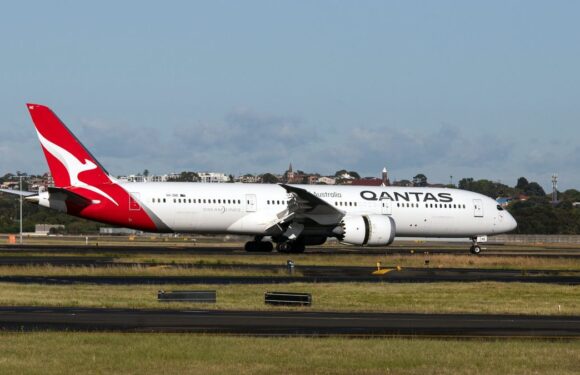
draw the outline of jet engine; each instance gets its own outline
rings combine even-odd
[[[340,225],[337,229],[340,234],[338,238],[343,242],[356,245],[377,246],[386,246],[392,243],[395,237],[396,227],[394,220],[390,216],[384,215],[364,215],[362,216],[356,215],[348,216],[344,217]]]

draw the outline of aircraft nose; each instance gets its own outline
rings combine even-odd
[[[506,231],[512,231],[516,229],[517,227],[517,222],[513,217],[512,215],[508,213],[508,214],[505,221],[506,227]]]

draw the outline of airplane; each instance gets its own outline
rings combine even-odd
[[[250,235],[255,239],[245,244],[245,251],[272,252],[275,244],[277,252],[294,253],[304,252],[306,246],[321,245],[330,237],[347,244],[365,246],[388,246],[398,237],[469,238],[472,243],[470,250],[474,255],[482,252],[479,243],[487,241],[487,236],[513,231],[517,226],[515,219],[494,200],[478,193],[451,188],[329,185],[317,185],[213,183],[161,182],[121,182],[111,175],[47,106],[36,104],[26,104],[35,127],[55,185],[37,193],[1,189],[6,193],[22,195],[26,201],[76,216],[100,222],[147,232]]]

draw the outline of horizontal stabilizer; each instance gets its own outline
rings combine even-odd
[[[36,195],[37,193],[30,192],[26,191],[15,190],[7,189],[0,189],[0,192],[15,195],[27,197],[28,196]]]
[[[56,199],[70,202],[78,206],[87,206],[93,203],[91,200],[84,197],[72,191],[63,188],[49,187],[48,189],[51,199]]]

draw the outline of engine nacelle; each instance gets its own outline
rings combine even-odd
[[[379,246],[386,246],[392,243],[395,237],[396,231],[396,226],[392,217],[385,215],[371,215],[357,216],[353,215],[344,217],[341,223],[342,234],[338,238],[343,242],[356,245]]]

